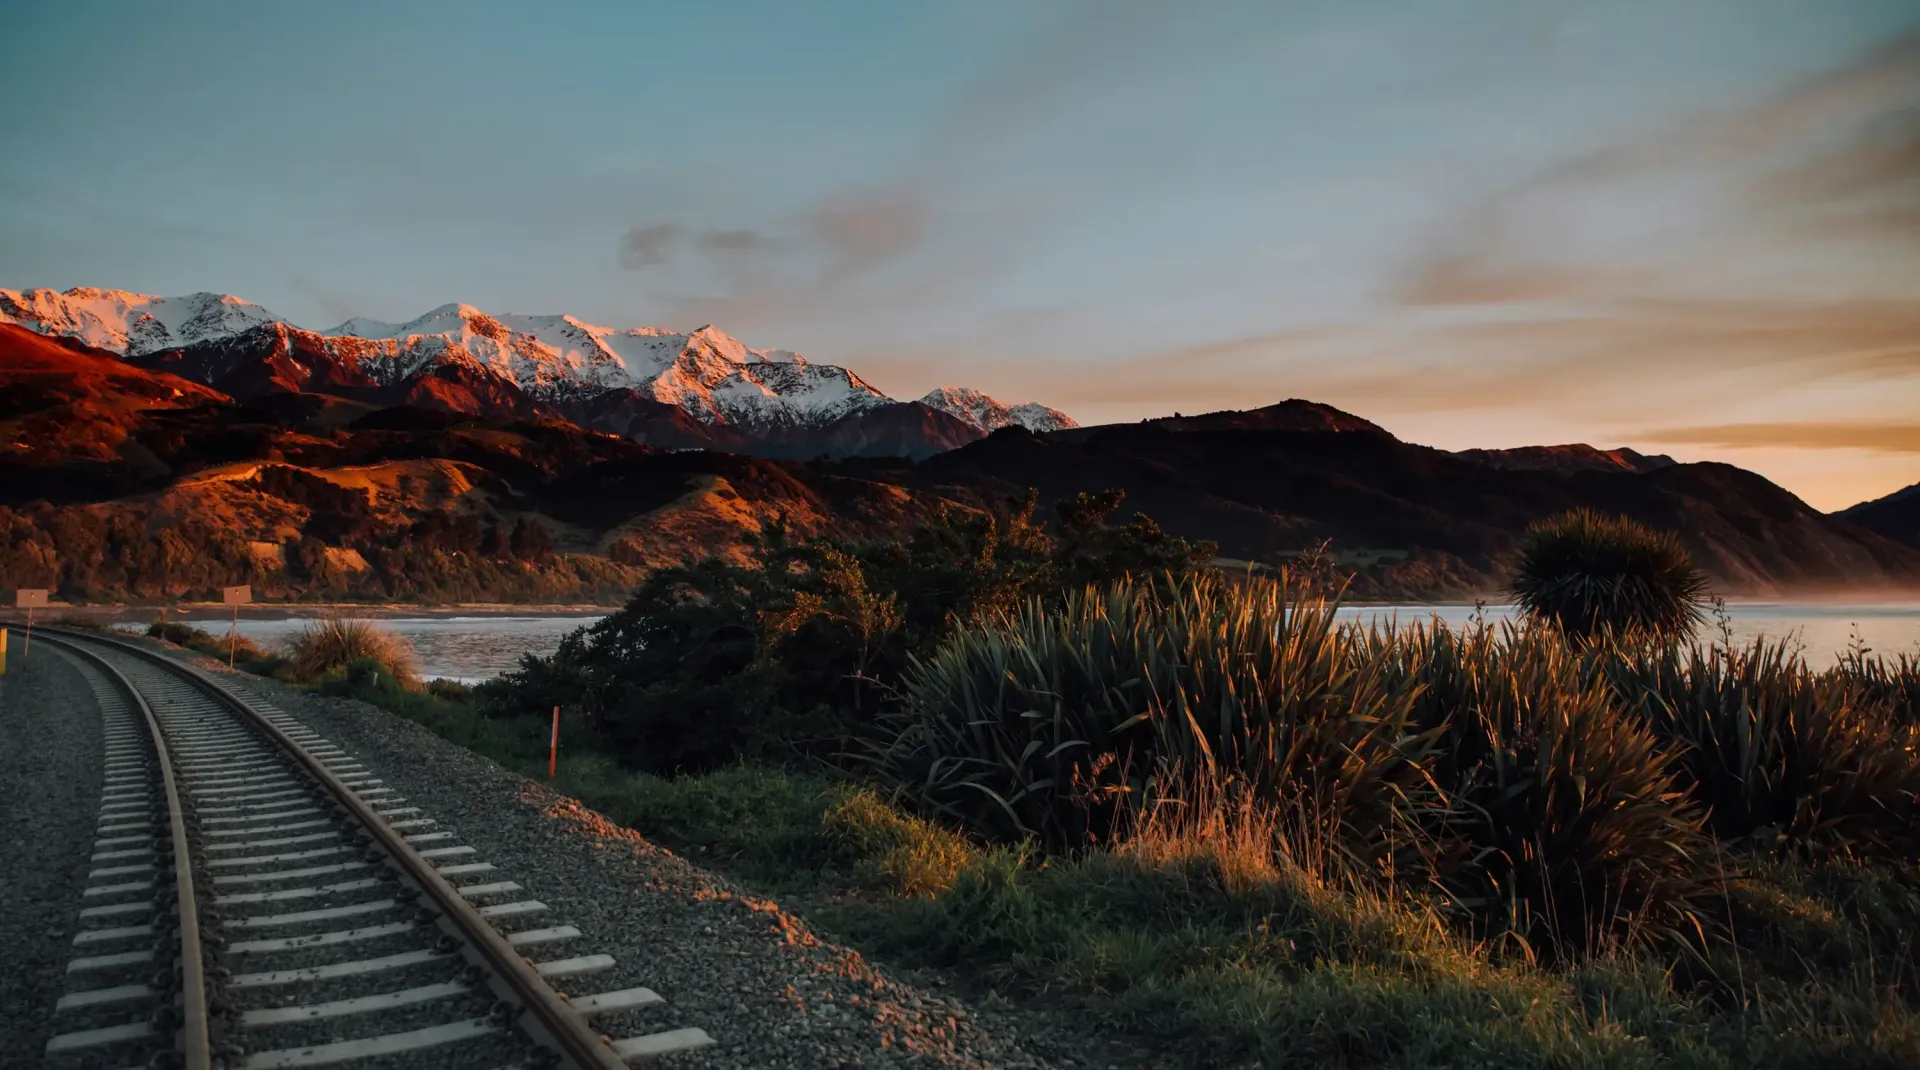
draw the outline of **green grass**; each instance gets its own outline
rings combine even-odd
[[[1912,1002],[1920,908],[1909,874],[1849,864],[1823,867],[1753,858],[1719,904],[1728,932],[1704,954],[1612,953],[1545,968],[1468,937],[1420,897],[1387,895],[1344,877],[1332,858],[1284,848],[1285,838],[1257,812],[1220,804],[1198,822],[1147,822],[1109,849],[1046,858],[1021,847],[986,847],[898,808],[872,788],[833,777],[747,765],[677,779],[625,772],[603,757],[568,748],[564,730],[556,789],[753,889],[787,898],[829,933],[889,962],[946,970],[970,987],[1067,1012],[1084,1027],[1138,1045],[1155,1065],[1190,1067],[1748,1068],[1920,1066],[1920,1019]],[[546,722],[478,718],[458,695],[405,690],[375,676],[349,676],[320,686],[371,700],[528,775],[545,778]]]
[[[1182,1067],[1636,1068],[1919,1067],[1920,882],[1910,863],[1863,864],[1839,854],[1743,853],[1710,861],[1730,875],[1701,909],[1711,935],[1694,943],[1613,944],[1556,959],[1529,956],[1464,924],[1436,886],[1380,880],[1328,837],[1306,836],[1245,794],[1190,792],[1182,802],[1122,825],[1098,848],[1040,853],[1032,843],[987,844],[910,812],[881,788],[841,775],[744,764],[672,779],[627,771],[597,752],[589,725],[563,721],[557,789],[650,838],[799,910],[829,934],[887,962],[943,970],[967,987],[1059,1013],[1057,1020],[1141,1049],[1143,1065]],[[362,658],[309,686],[375,703],[538,780],[546,775],[548,716],[487,716],[460,685],[409,685]],[[1456,689],[1472,679],[1449,667]]]

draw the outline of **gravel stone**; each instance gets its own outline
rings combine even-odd
[[[0,1067],[40,1066],[47,1038],[55,1032],[54,1004],[66,990],[65,967],[74,954],[71,942],[82,904],[75,890],[86,886],[102,788],[103,748],[101,715],[93,691],[77,667],[51,644],[34,644],[30,657],[22,657],[19,632],[11,637],[7,674],[0,676],[0,843],[6,844],[6,859],[0,870],[0,996]]]
[[[503,921],[504,932],[573,924],[584,936],[533,950],[534,960],[603,953],[617,960],[614,969],[557,983],[559,990],[582,995],[635,986],[651,987],[666,1002],[595,1023],[615,1038],[684,1027],[702,1027],[717,1045],[650,1064],[668,1067],[757,1068],[947,1067],[1016,1069],[1147,1064],[1084,1036],[1026,1029],[1012,1008],[969,1008],[957,997],[907,983],[856,952],[821,938],[799,917],[679,857],[580,804],[365,702],[321,697],[271,680],[227,671],[224,664],[166,647],[170,655],[213,673],[238,694],[274,706],[320,732],[429,814],[499,868],[485,879],[516,881],[551,910]]]

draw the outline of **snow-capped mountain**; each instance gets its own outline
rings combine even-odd
[[[702,422],[735,424],[751,429],[823,424],[858,411],[890,403],[890,399],[845,368],[812,363],[790,351],[753,349],[710,325],[686,334],[650,327],[620,330],[588,324],[569,316],[491,315],[471,306],[449,304],[401,325],[355,318],[321,334],[338,341],[338,349],[352,351],[362,369],[378,383],[398,382],[431,364],[454,361],[475,365],[514,383],[538,400],[556,403],[576,402],[610,390],[630,390],[655,401],[678,406]]]
[[[0,322],[14,322],[49,335],[71,337],[95,347],[135,356],[233,335],[281,319],[267,309],[236,297],[202,292],[181,297],[161,297],[121,291],[77,287],[64,292],[44,288],[19,291],[0,289]]]
[[[72,290],[0,291],[0,319],[152,363],[239,397],[278,391],[333,393],[379,404],[435,405],[475,412],[543,413],[647,441],[684,445],[691,425],[715,429],[698,437],[723,449],[745,439],[805,451],[810,433],[836,426],[835,439],[861,440],[879,433],[836,425],[901,405],[842,366],[812,362],[789,350],[752,348],[709,324],[686,334],[655,327],[620,329],[592,325],[566,315],[492,315],[470,305],[448,303],[404,324],[356,318],[319,332],[297,328],[260,306],[234,297],[204,293],[175,298],[76,287]],[[920,402],[960,422],[944,425],[928,444],[947,449],[970,427],[984,433],[1013,423],[1038,431],[1077,426],[1063,412],[1032,404],[1009,407],[977,391],[943,387]],[[661,431],[662,408],[678,409],[669,432]],[[919,426],[895,415],[874,428]]]
[[[1079,427],[1078,423],[1063,412],[1035,403],[1027,403],[1009,406],[977,390],[958,387],[940,387],[919,399],[920,403],[948,414],[989,432],[1008,426],[1018,425],[1034,432],[1044,432]]]

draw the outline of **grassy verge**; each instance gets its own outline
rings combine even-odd
[[[279,674],[286,664],[286,659],[245,637],[214,634],[190,625],[163,621],[154,623],[147,630],[146,635],[222,660],[231,660],[234,667],[254,674],[271,676]]]
[[[1156,1064],[1198,1067],[1909,1067],[1920,1065],[1920,1020],[1912,1002],[1920,903],[1906,874],[1836,863],[1811,866],[1751,860],[1720,903],[1729,937],[1688,953],[1620,952],[1548,968],[1468,939],[1419,899],[1389,899],[1341,879],[1332,860],[1274,852],[1275,832],[1259,814],[1216,806],[1201,823],[1147,825],[1110,849],[1046,859],[1018,848],[984,847],[896,808],[869,786],[748,764],[676,779],[628,772],[589,752],[585,733],[564,729],[557,787],[627,825],[757,889],[789,897],[831,933],[890,962],[946,969],[972,986],[1073,1011],[1077,1022],[1153,1049]],[[321,683],[322,690],[369,700],[525,774],[544,777],[548,725],[543,718],[479,718],[458,688],[411,690],[376,672],[360,672]]]
[[[1331,766],[1267,783],[1262,799],[1301,799],[1373,752],[1387,773],[1404,731],[1350,738],[1355,710],[1372,718],[1400,703],[1406,724],[1452,722],[1452,711],[1479,710],[1485,740],[1512,776],[1467,798],[1488,814],[1541,777],[1566,773],[1565,819],[1519,825],[1506,857],[1539,857],[1552,836],[1580,834],[1670,787],[1637,781],[1649,729],[1626,727],[1612,693],[1663,695],[1661,731],[1686,738],[1693,788],[1730,832],[1675,847],[1714,879],[1687,909],[1704,922],[1698,940],[1610,941],[1564,956],[1462,920],[1460,888],[1356,876],[1351,842],[1277,826],[1278,814],[1199,787],[1177,808],[1101,825],[1096,850],[1085,839],[1001,838],[997,846],[926,819],[867,781],[763,765],[726,765],[698,776],[655,776],[620,766],[607,752],[606,724],[578,714],[563,722],[558,787],[613,819],[796,908],[839,939],[895,964],[930,967],[1027,1006],[1066,1011],[1077,1028],[1138,1044],[1155,1067],[1314,1066],[1689,1068],[1920,1066],[1920,1018],[1913,995],[1920,949],[1920,882],[1901,853],[1906,834],[1854,798],[1895,799],[1908,774],[1880,743],[1912,739],[1884,722],[1848,714],[1854,693],[1758,653],[1729,662],[1605,661],[1611,693],[1554,645],[1360,637],[1342,662],[1317,645],[1292,644],[1275,663],[1273,701],[1299,701],[1312,679],[1341,680],[1346,691],[1283,716],[1288,727],[1322,729]],[[284,659],[250,645],[239,663],[329,694],[368,700],[521,773],[545,777],[549,717],[445,682],[420,685],[406,650],[371,629],[340,625],[300,636]],[[1797,746],[1848,776],[1793,787],[1811,824],[1798,851],[1755,853],[1746,818],[1770,806],[1770,773],[1725,777],[1726,759],[1711,747],[1727,719],[1759,725],[1783,756]],[[996,688],[961,688],[1007,643],[1001,635],[945,646],[952,693],[1003,693],[1009,669],[987,673]],[[1214,709],[1196,667],[1239,667],[1224,644],[1147,669],[1184,672],[1192,709]],[[1550,750],[1523,731],[1530,708],[1560,711],[1552,741],[1571,772],[1505,758]],[[1645,848],[1639,825],[1560,857],[1604,866]],[[1336,669],[1385,654],[1422,688],[1380,675],[1369,693]],[[1099,708],[1071,679],[1032,682],[1074,712]],[[160,637],[225,656],[224,638],[182,629]],[[1374,780],[1349,778],[1361,787],[1335,799],[1349,815],[1366,816]],[[975,697],[953,707],[972,741],[986,704]],[[1016,696],[1001,720],[1017,723],[1034,701]],[[1827,723],[1826,734],[1802,743],[1791,731]],[[1241,640],[1265,642],[1280,632],[1246,627]],[[1007,665],[1069,665],[1050,656]],[[1737,704],[1698,689],[1725,687]],[[1330,670],[1283,676],[1299,664]],[[1690,831],[1686,821],[1644,827]]]

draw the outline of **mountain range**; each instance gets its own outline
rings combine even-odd
[[[921,457],[966,443],[1007,425],[1045,432],[1077,425],[1067,414],[1034,403],[1008,406],[975,390],[945,386],[916,401],[897,402],[846,368],[813,362],[789,350],[751,348],[710,324],[685,334],[655,327],[615,329],[588,324],[568,315],[494,315],[465,304],[447,304],[403,324],[356,318],[324,331],[302,330],[261,306],[230,295],[203,293],[171,298],[92,288],[0,290],[0,321],[104,350],[238,398],[285,392],[316,394],[376,408],[402,404],[486,416],[556,419],[666,448],[713,448],[788,458],[880,454]]]
[[[951,388],[907,404],[886,398],[849,371],[780,351],[754,351],[719,332],[610,331],[559,317],[497,317],[455,305],[403,325],[350,321],[328,332],[303,331],[235,298],[139,299],[109,291],[1,293],[0,364],[0,585],[53,587],[84,597],[156,599],[247,581],[264,597],[498,601],[617,600],[646,569],[715,553],[738,559],[775,522],[798,534],[881,537],[946,510],[991,512],[1033,489],[1047,502],[1114,487],[1173,534],[1216,541],[1223,564],[1272,567],[1320,549],[1357,597],[1397,600],[1498,597],[1527,525],[1575,505],[1625,514],[1681,535],[1722,595],[1763,595],[1920,588],[1920,487],[1829,516],[1749,470],[1578,444],[1451,452],[1404,441],[1376,422],[1300,398],[1254,408],[1081,428],[1057,413]]]

